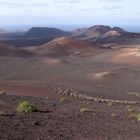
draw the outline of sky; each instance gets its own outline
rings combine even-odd
[[[87,26],[99,24],[102,25],[111,25],[132,26],[139,26],[140,24],[140,0],[0,0],[0,26],[7,26],[28,25],[41,26],[46,25],[44,26],[51,25],[81,25]]]

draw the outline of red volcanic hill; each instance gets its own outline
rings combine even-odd
[[[73,36],[79,39],[80,39],[100,44],[100,45],[109,44],[121,45],[125,44],[124,45],[128,44],[128,45],[132,44],[130,45],[135,45],[140,44],[140,33],[138,33],[128,32],[118,27],[114,27],[112,28],[108,26],[100,25],[96,25],[98,26],[94,26],[89,28],[85,28],[79,29],[73,32]]]
[[[93,44],[89,43],[89,42],[73,38],[74,37],[60,37],[62,38],[57,38],[51,41],[50,42],[40,46],[36,47],[35,47],[34,51],[39,54],[41,55],[56,56],[72,55],[85,54],[90,53],[94,53],[98,50],[100,50],[98,45]]]
[[[119,36],[125,33],[126,33],[126,31],[118,27],[110,28],[112,27],[101,25],[97,25],[89,28],[79,29],[74,32],[73,36],[86,40],[90,40],[95,41],[99,39],[106,38],[106,37]]]

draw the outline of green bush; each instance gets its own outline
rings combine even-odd
[[[112,102],[108,102],[108,106],[110,107],[114,104]]]
[[[136,118],[139,123],[140,121],[140,113],[136,115]]]
[[[67,102],[68,100],[64,97],[60,99],[60,102]]]
[[[118,115],[116,113],[112,113],[111,116],[112,117],[116,117]]]
[[[17,112],[20,113],[29,113],[33,112],[37,110],[37,107],[35,105],[28,101],[24,101],[20,103],[19,103],[16,109]]]
[[[0,116],[4,116],[6,114],[2,111],[0,111]]]
[[[48,100],[50,98],[46,96],[45,99]]]
[[[82,113],[87,112],[90,110],[87,108],[80,108],[80,112]]]
[[[128,105],[126,108],[129,109],[132,107]]]
[[[128,112],[130,113],[134,112],[134,109],[130,106],[128,106],[126,107]]]

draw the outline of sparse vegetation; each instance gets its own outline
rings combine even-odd
[[[114,104],[112,102],[108,102],[108,106],[110,107]]]
[[[50,99],[48,98],[50,97],[45,97],[46,100]]]
[[[129,108],[128,111],[130,113],[134,112],[133,108]]]
[[[126,108],[128,109],[132,107],[128,105]]]
[[[128,112],[130,113],[134,112],[134,109],[130,106],[128,106],[126,107]]]
[[[0,95],[2,95],[6,94],[6,91],[0,91]]]
[[[4,116],[5,113],[2,111],[0,111],[0,116]]]
[[[90,110],[87,108],[80,108],[80,112],[82,113],[87,112]]]
[[[64,97],[60,99],[60,102],[64,102],[69,101]]]
[[[138,123],[139,121],[140,123],[140,113],[136,114],[138,113],[131,113],[130,115],[131,117],[136,119]]]
[[[118,115],[116,113],[112,113],[111,116],[112,117],[116,117]]]
[[[37,110],[37,107],[32,103],[28,101],[24,101],[20,103],[19,103],[16,109],[17,112],[20,113],[29,113],[33,112]]]
[[[140,121],[140,113],[136,115],[136,118],[139,123]]]

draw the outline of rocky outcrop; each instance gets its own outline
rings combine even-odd
[[[72,89],[67,89],[55,88],[55,92],[62,95],[73,96],[71,97],[83,99],[89,101],[100,102],[104,102],[108,103],[111,102],[116,104],[120,103],[118,104],[137,104],[138,102],[137,101],[133,101],[119,100],[107,99],[99,98],[91,96],[90,96],[83,94],[79,93],[79,92]]]

